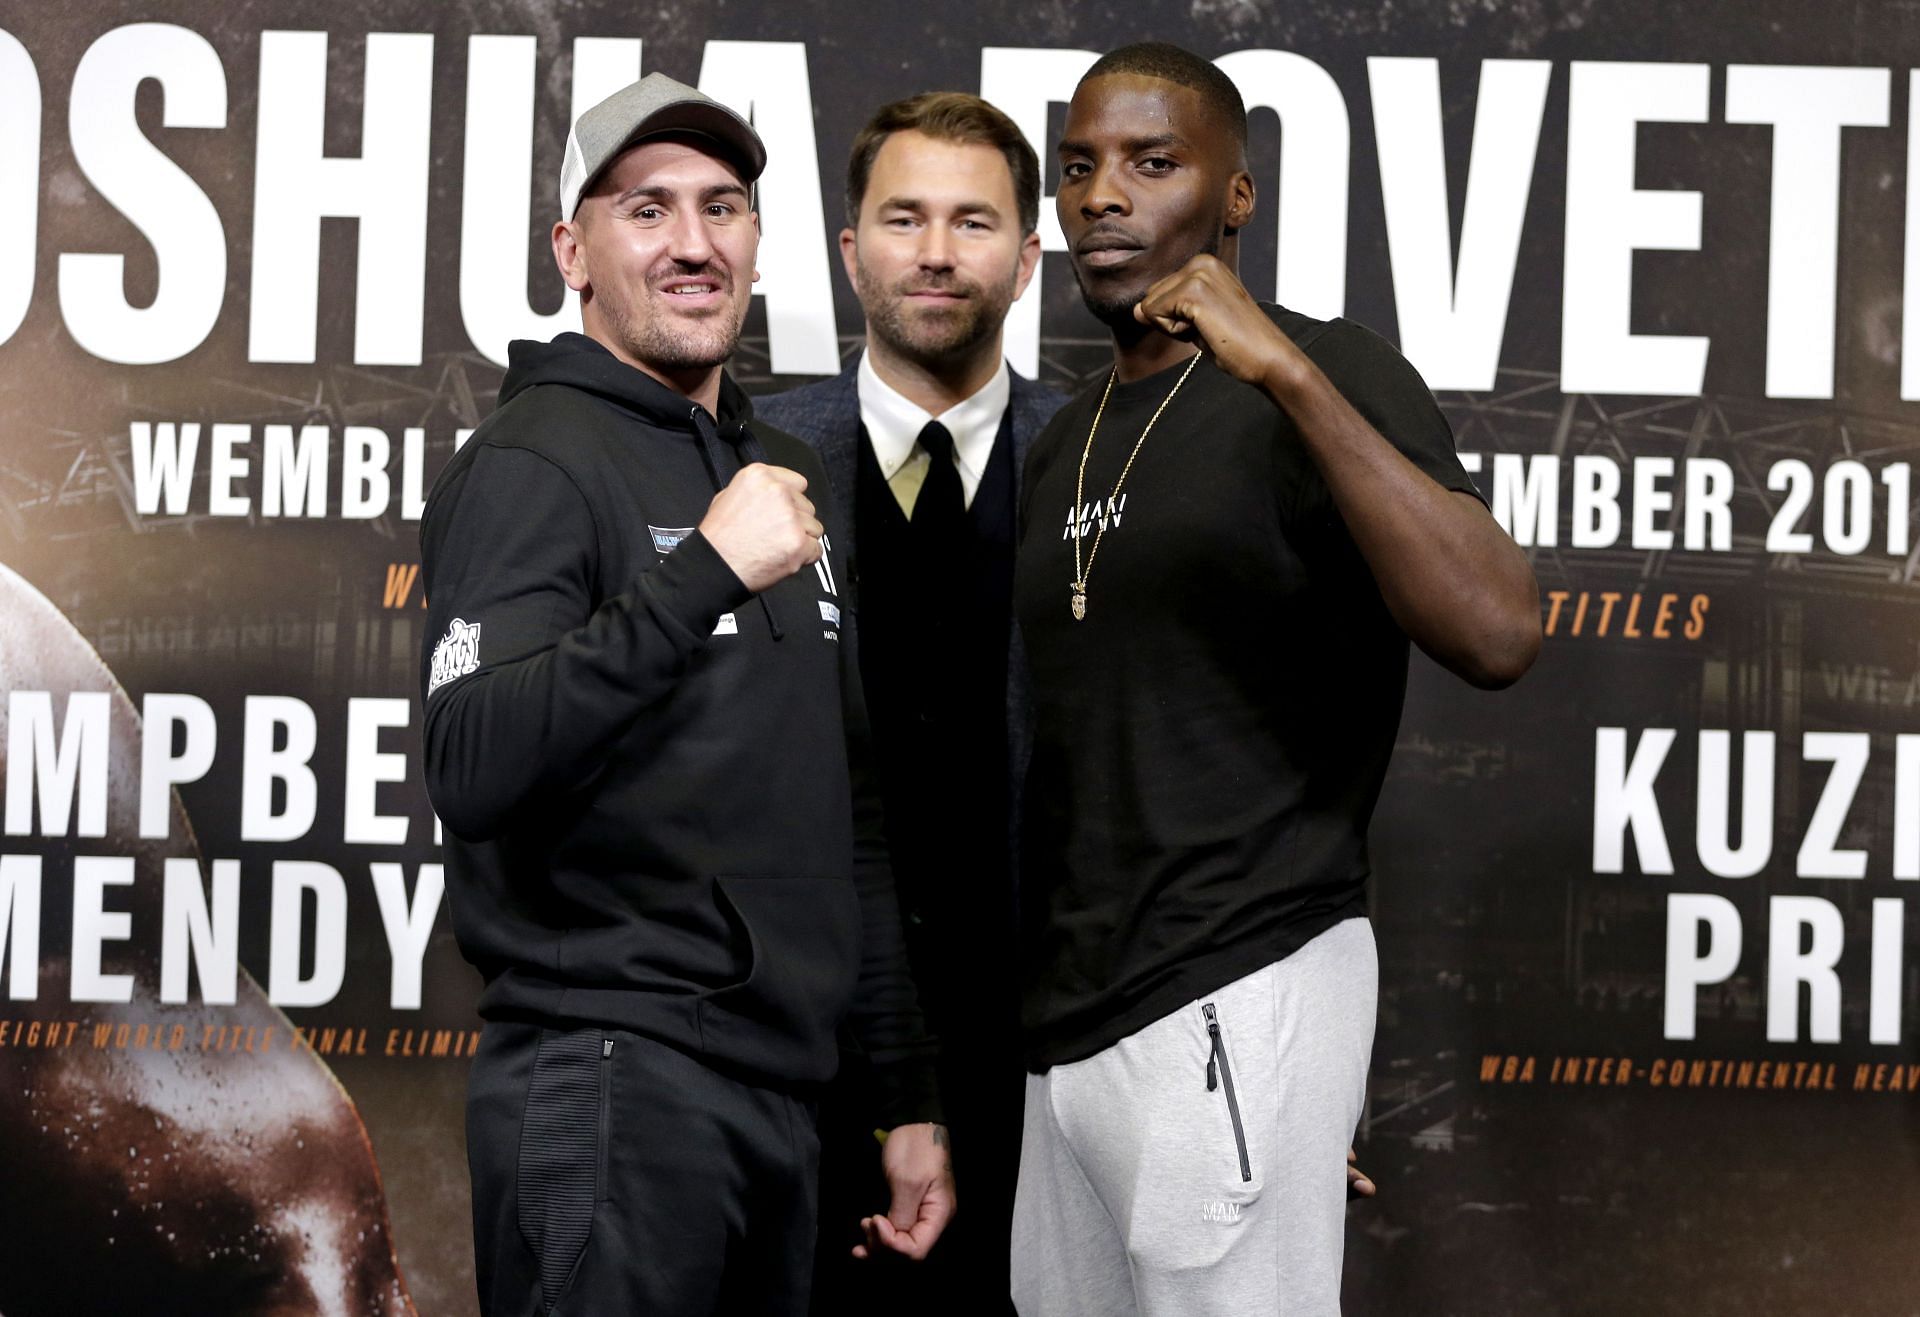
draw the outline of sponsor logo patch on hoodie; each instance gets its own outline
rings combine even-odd
[[[663,555],[669,554],[678,547],[682,540],[693,533],[694,527],[680,528],[660,528],[649,524],[648,529],[652,537],[655,549]]]
[[[457,617],[452,622],[448,632],[435,648],[432,659],[428,695],[454,679],[475,671],[479,665],[478,652],[481,624],[469,624]]]

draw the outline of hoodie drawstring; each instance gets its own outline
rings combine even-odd
[[[737,421],[730,423],[722,434],[717,432],[705,409],[696,405],[690,409],[690,417],[704,464],[716,493],[723,489],[726,483],[721,477],[715,444],[716,438],[723,438],[734,451],[737,469],[753,461],[766,462],[766,456],[762,445],[745,422]],[[773,638],[777,642],[783,640],[784,633],[766,591],[756,596]]]
[[[742,458],[743,463],[767,463],[768,459],[762,444],[745,421],[734,421],[729,424],[723,436]]]
[[[716,493],[722,490],[726,483],[721,476],[716,458],[711,424],[703,424],[706,418],[704,409],[696,405],[690,410],[689,419],[696,436],[700,453],[711,483]]]

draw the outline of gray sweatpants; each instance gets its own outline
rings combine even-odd
[[[1326,931],[1291,956],[1206,995],[1089,1058],[1027,1077],[1023,1142],[1013,1223],[1012,1294],[1021,1317],[1206,1317],[1213,1314],[1338,1314],[1344,1236],[1346,1151],[1361,1113],[1375,1024],[1378,978],[1376,949],[1369,921],[1357,917]]]

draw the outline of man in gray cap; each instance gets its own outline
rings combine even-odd
[[[818,1156],[812,1097],[833,1072],[840,1033],[871,1058],[893,1205],[864,1223],[871,1248],[924,1257],[954,1207],[927,1037],[910,980],[867,756],[866,718],[827,481],[810,449],[753,421],[749,401],[725,372],[750,300],[759,232],[749,190],[765,163],[764,146],[743,118],[656,73],[583,114],[568,141],[553,248],[562,277],[579,293],[584,334],[513,344],[497,407],[435,482],[420,530],[430,610],[422,674],[428,789],[443,821],[454,933],[486,982],[467,1110],[479,1287],[485,1313],[797,1313],[806,1310]]]

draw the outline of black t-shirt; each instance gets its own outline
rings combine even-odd
[[[1200,995],[1293,952],[1320,932],[1364,909],[1368,826],[1396,734],[1404,693],[1408,648],[1289,418],[1264,394],[1229,377],[1210,357],[1199,361],[1140,449],[1118,498],[1110,497],[1130,452],[1187,363],[1112,389],[1085,470],[1083,506],[1074,509],[1076,474],[1104,381],[1063,408],[1034,444],[1024,485],[1014,601],[1032,671],[1037,737],[1025,794],[1022,884],[1027,911],[1025,1021],[1028,1065],[1037,1070],[1089,1056]],[[1453,449],[1451,430],[1416,371],[1389,344],[1361,326],[1265,308],[1380,434],[1445,488],[1474,493]],[[1075,530],[1084,563],[1105,521],[1082,621],[1071,615]]]

